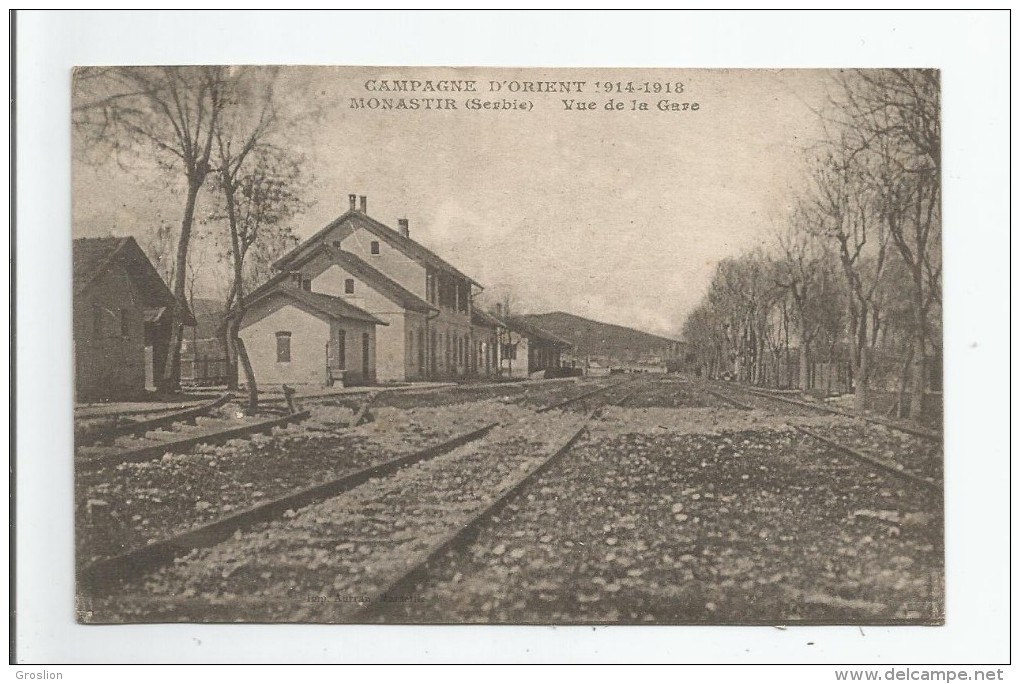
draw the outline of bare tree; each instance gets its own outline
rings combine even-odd
[[[683,325],[683,338],[694,356],[698,367],[698,374],[710,379],[718,377],[725,363],[724,352],[726,341],[722,323],[722,317],[714,310],[706,299],[689,314]]]
[[[870,180],[879,194],[878,212],[909,274],[909,299],[912,309],[913,341],[909,356],[911,394],[910,417],[916,420],[921,417],[927,383],[926,366],[933,308],[941,302],[941,150],[940,85],[937,71],[914,69],[884,69],[880,70],[858,70],[841,79],[844,112],[849,145],[854,154],[873,158],[868,167],[874,169]]]
[[[75,71],[72,123],[88,144],[109,149],[118,157],[129,156],[150,161],[166,175],[170,183],[181,181],[185,187],[185,198],[173,270],[173,291],[175,299],[171,340],[160,385],[162,389],[178,389],[180,382],[180,361],[189,249],[199,194],[211,170],[210,157],[213,151],[214,135],[223,106],[224,67],[87,67]]]
[[[175,264],[174,252],[177,239],[177,227],[166,221],[160,221],[144,242],[144,250],[157,271],[166,282],[172,282],[174,278]]]
[[[882,287],[889,249],[889,233],[884,222],[879,219],[877,192],[867,181],[870,171],[862,166],[862,157],[855,156],[845,137],[833,140],[829,150],[817,163],[813,180],[812,208],[815,219],[812,224],[819,233],[833,240],[847,287],[847,316],[852,346],[851,365],[854,377],[855,409],[864,411],[870,407],[869,385],[873,371],[873,351],[878,342],[882,324]]]
[[[756,250],[735,258],[725,259],[719,263],[709,291],[708,299],[714,311],[722,317],[722,328],[727,356],[732,364],[733,373],[739,380],[760,385],[764,380],[764,355],[767,344],[766,336],[770,311],[780,293],[768,275],[768,266],[761,250]]]
[[[304,207],[296,192],[300,175],[300,160],[274,144],[273,135],[280,127],[274,94],[275,70],[240,68],[230,74],[225,91],[225,107],[215,130],[215,181],[219,190],[229,235],[231,274],[225,309],[226,313],[222,332],[228,357],[228,383],[231,388],[237,388],[237,368],[239,363],[245,375],[250,411],[257,409],[257,388],[256,379],[239,331],[245,311],[245,275],[248,255],[253,246],[285,242],[279,237],[291,235],[290,228],[284,224]]]
[[[810,389],[810,360],[814,343],[823,329],[842,328],[839,311],[841,305],[839,288],[834,275],[836,265],[834,256],[826,240],[819,235],[819,227],[811,225],[811,212],[801,205],[794,212],[786,229],[777,235],[778,256],[773,260],[773,272],[778,286],[788,292],[792,316],[798,342],[798,374],[800,390]]]

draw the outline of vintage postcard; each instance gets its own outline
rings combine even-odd
[[[940,72],[926,69],[740,70],[383,67],[107,66],[75,69],[72,102],[76,616],[81,623],[225,622],[747,625],[944,623]]]

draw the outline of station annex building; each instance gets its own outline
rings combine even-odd
[[[130,400],[143,398],[147,391],[161,386],[172,331],[174,296],[133,237],[76,238],[73,242],[73,329],[75,393],[78,401]],[[195,326],[195,319],[185,303],[181,314],[185,325]]]
[[[477,376],[527,377],[560,365],[560,356],[571,344],[533,326],[487,314],[474,306],[473,300],[483,289],[481,285],[411,237],[408,219],[399,219],[397,231],[367,215],[367,197],[349,194],[350,209],[275,262],[276,275],[247,296],[240,332],[259,384],[366,384],[448,379]]]

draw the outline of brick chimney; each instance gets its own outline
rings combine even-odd
[[[360,212],[367,215],[367,196],[362,195],[360,198]]]
[[[357,196],[354,194],[349,194],[348,199],[349,199],[350,211],[356,211],[356,206]]]
[[[409,238],[409,222],[407,218],[399,218],[398,221],[398,225],[399,233],[404,237]]]

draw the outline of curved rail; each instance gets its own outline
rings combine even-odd
[[[196,406],[170,412],[153,418],[140,420],[131,420],[125,423],[83,429],[75,434],[75,442],[77,446],[81,446],[106,441],[112,441],[118,437],[141,434],[149,431],[163,428],[179,422],[188,422],[226,404],[232,398],[232,394],[227,393],[212,401]],[[99,420],[103,418],[118,418],[127,414],[111,414],[107,416],[98,416],[86,418],[88,420]]]

